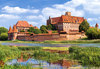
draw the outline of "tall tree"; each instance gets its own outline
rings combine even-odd
[[[7,33],[8,31],[9,30],[4,27],[0,27],[0,34],[3,33]]]
[[[41,30],[39,29],[34,29],[34,27],[29,27],[31,28],[27,31],[29,32],[33,32],[31,33],[37,34],[41,33]]]
[[[49,33],[47,31],[47,27],[44,25],[43,24],[40,28],[41,32],[44,33]]]
[[[83,31],[86,32],[89,28],[90,26],[88,22],[86,21],[88,20],[84,20],[80,25],[79,28],[79,32]]]

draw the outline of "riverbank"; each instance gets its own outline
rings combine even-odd
[[[65,40],[67,41],[45,41],[41,42],[37,41],[22,41],[18,40],[12,41],[0,41],[0,43],[41,43],[54,44],[80,44],[85,43],[83,44],[88,43],[100,43],[100,39],[89,40],[87,39],[81,39],[79,40],[75,40],[71,41]]]
[[[99,56],[100,58],[99,52],[100,54],[100,48],[94,47],[79,47],[73,46],[75,47],[67,47],[65,50],[65,47],[58,47],[60,48],[56,47],[52,48],[53,47],[45,47],[29,46],[10,46],[4,47],[6,46],[0,46],[1,49],[0,52],[2,55],[0,55],[1,57],[0,56],[0,61],[4,61],[4,64],[8,59],[6,58],[12,57],[9,59],[16,59],[21,62],[25,62],[24,60],[25,60],[27,61],[30,57],[32,60],[32,58],[34,59],[41,60],[51,63],[60,63],[57,61],[61,60],[70,61],[70,62],[77,61],[78,61],[79,65],[82,65],[80,64],[84,65],[99,66],[100,66],[100,62],[98,61],[100,61]],[[15,66],[8,66],[13,68]],[[8,57],[9,52],[10,54]],[[45,50],[49,49],[48,50],[48,51]],[[69,52],[69,53],[67,52],[68,50]],[[23,59],[22,58],[23,56]]]

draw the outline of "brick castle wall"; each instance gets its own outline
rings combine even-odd
[[[41,34],[27,35],[28,36],[24,35],[26,36],[21,35],[17,36],[18,41],[19,40],[32,41],[39,41],[52,40],[60,41],[65,40],[74,40],[79,39],[87,36],[81,34],[77,33],[78,34]]]

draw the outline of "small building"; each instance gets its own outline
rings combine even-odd
[[[26,21],[19,21],[16,23],[17,24],[13,26],[13,30],[11,27],[11,25],[8,32],[8,40],[16,40],[18,35],[24,35],[28,33],[27,30],[31,27],[35,27],[33,28],[38,29],[38,27],[34,26],[31,24],[30,24]],[[23,31],[25,32],[20,32]]]
[[[60,17],[55,17],[53,18],[49,17],[49,19],[47,21],[47,25],[51,24],[55,26],[58,31],[64,33],[75,33],[79,32],[79,25],[85,20],[84,17],[81,17],[71,16],[71,12],[66,12],[65,15],[61,15]]]

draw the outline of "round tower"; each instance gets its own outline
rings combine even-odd
[[[99,26],[97,22],[95,26],[97,28],[99,28]]]
[[[11,40],[16,40],[18,31],[16,28],[16,25],[14,25],[13,28],[12,32],[13,30],[13,39]]]
[[[12,29],[10,25],[8,33],[8,40],[12,40]]]

